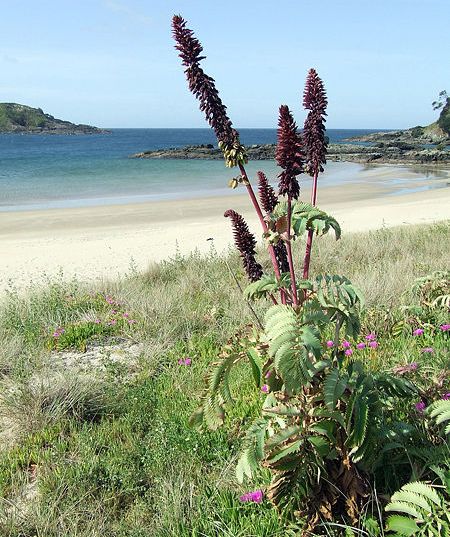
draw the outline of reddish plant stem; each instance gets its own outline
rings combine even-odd
[[[260,221],[264,233],[268,232],[268,227],[263,215],[257,199],[254,192],[247,174],[245,169],[243,165],[239,163],[239,168],[251,200]],[[277,281],[281,279],[281,276],[273,245],[269,243],[269,252]],[[280,289],[281,300],[284,305],[286,302],[286,297],[284,291]]]
[[[309,230],[308,234],[305,255],[304,259],[303,272],[303,279],[308,279],[311,255],[312,244],[313,240],[313,230]],[[317,167],[314,172],[312,191],[311,200],[311,204],[315,207],[317,196],[317,189],[318,175],[319,171]]]
[[[295,274],[294,266],[292,257],[291,240],[291,233],[290,235],[291,227],[291,221],[292,203],[291,196],[288,196],[287,217],[287,239],[286,244],[288,260],[290,274],[291,280],[291,286],[293,302],[294,306],[298,306],[298,301],[296,281]]]

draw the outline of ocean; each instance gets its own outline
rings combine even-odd
[[[88,206],[204,196],[213,196],[225,193],[230,194],[227,183],[237,171],[225,167],[222,161],[129,159],[131,154],[147,150],[201,144],[216,143],[211,129],[114,129],[111,134],[83,135],[29,135],[7,134],[0,135],[0,211],[9,211]],[[338,184],[353,180],[362,168],[358,164],[329,162],[322,184]],[[240,129],[241,141],[246,145],[276,142],[276,129]],[[254,176],[257,170],[263,169],[273,180],[278,173],[275,163],[271,161],[250,162],[247,168],[249,175]],[[342,142],[345,138],[372,132],[374,130],[327,130],[331,142]]]

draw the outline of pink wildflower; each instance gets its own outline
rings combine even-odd
[[[261,391],[264,393],[270,392],[269,391],[269,386],[266,384],[265,384],[261,387]]]
[[[133,319],[129,319],[128,322],[130,324],[135,324],[137,321]]]
[[[440,329],[443,331],[449,331],[450,329],[450,324],[442,324],[441,326],[440,324]]]
[[[353,354],[353,350],[349,348],[345,350],[345,355],[348,356],[349,356]]]
[[[414,330],[412,335],[415,336],[419,336],[423,334],[424,332],[424,330],[420,328],[419,328],[415,330]]]
[[[421,401],[415,404],[416,411],[417,410],[421,415],[426,407],[425,403],[422,401]]]
[[[109,321],[108,324],[109,325],[115,325],[117,324],[117,320],[115,319],[113,319]]]
[[[101,322],[101,320],[99,319],[95,319],[94,323],[96,324],[100,324]]]
[[[265,375],[266,380],[267,379],[271,376],[272,372],[270,369]]]
[[[187,357],[186,358],[182,359],[184,358],[178,360],[178,364],[181,365],[186,366],[190,366],[192,362],[191,358]]]
[[[332,340],[328,340],[326,343],[326,345],[329,349],[330,348],[334,346],[334,342]]]
[[[123,318],[125,318],[125,319],[129,317],[129,313],[123,313]]]
[[[370,341],[369,343],[369,347],[373,348],[377,348],[379,345],[377,341]]]
[[[446,400],[450,400],[450,393],[447,393],[443,394],[441,399]]]
[[[363,342],[359,343],[355,346],[359,349],[364,349],[366,346],[367,345]]]
[[[434,349],[431,347],[426,347],[421,350],[422,353],[434,353]]]
[[[374,333],[370,333],[366,335],[365,338],[368,341],[374,341],[376,338],[376,334]]]
[[[248,502],[261,503],[263,499],[263,491],[260,489],[255,491],[246,493],[239,498],[241,502]]]
[[[351,345],[349,341],[345,340],[342,343],[343,348],[348,348],[346,349],[350,348]]]

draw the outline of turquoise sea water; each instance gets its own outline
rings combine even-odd
[[[222,193],[231,194],[226,182],[237,173],[224,167],[223,161],[129,159],[129,155],[146,150],[215,142],[213,134],[210,129],[114,129],[111,134],[70,136],[60,135],[0,135],[0,211],[73,207],[192,197],[200,195],[213,196]],[[354,181],[361,169],[361,165],[346,163],[329,163],[322,184],[340,184],[346,181]],[[241,129],[241,139],[244,144],[271,143],[276,142],[276,131],[271,129]],[[263,169],[269,177],[275,178],[277,173],[276,165],[270,161],[248,163],[248,172],[253,175],[259,169]],[[339,142],[347,137],[374,131],[366,130],[328,130],[327,134],[332,142]]]

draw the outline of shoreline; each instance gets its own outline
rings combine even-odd
[[[144,202],[132,204],[26,211],[0,212],[0,292],[4,291],[11,281],[17,289],[61,274],[66,278],[77,278],[82,281],[105,280],[123,276],[133,270],[145,271],[152,263],[197,250],[203,254],[210,251],[212,243],[219,254],[226,251],[232,243],[232,234],[228,219],[223,218],[224,211],[232,208],[243,214],[259,240],[262,234],[247,195],[242,194],[181,200]],[[402,190],[406,184],[394,185],[382,179],[390,177],[387,169],[382,177],[376,170],[370,170],[364,181],[322,188],[319,193],[319,207],[334,216],[342,226],[343,233],[371,230],[399,225],[429,223],[450,219],[450,189],[444,187],[404,194]],[[309,187],[302,186],[302,199],[309,199]],[[447,185],[448,174],[441,182]]]

